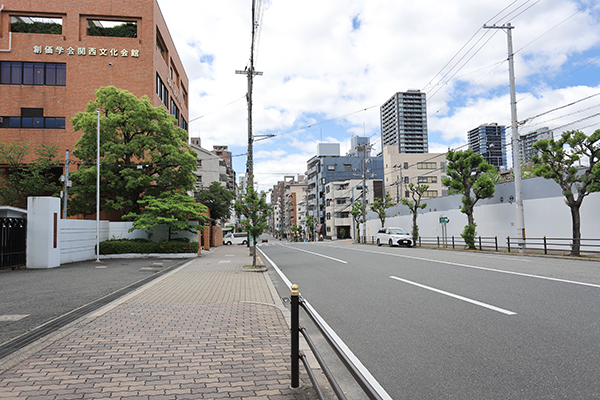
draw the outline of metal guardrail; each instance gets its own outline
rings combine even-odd
[[[303,352],[299,351],[299,334],[302,333],[334,392],[339,400],[346,400],[346,396],[333,376],[330,370],[308,334],[305,328],[299,325],[299,307],[301,306],[314,323],[346,368],[363,390],[369,399],[376,400],[384,400],[384,398],[371,384],[356,367],[347,355],[312,311],[305,300],[301,298],[298,289],[298,285],[293,284],[291,292],[291,357],[292,361],[291,368],[291,388],[299,388],[299,361],[302,360],[311,381],[320,399],[324,400],[324,396],[309,365]]]
[[[541,238],[528,238],[524,239],[525,247],[530,250],[542,251],[546,256],[549,252],[564,251],[570,251],[574,242],[574,238],[549,238],[545,236]],[[506,237],[505,244],[501,244],[497,236],[489,237],[477,236],[475,239],[475,247],[480,250],[492,250],[496,251],[505,250],[509,252],[513,251],[521,239],[516,238]],[[445,239],[442,237],[439,236],[435,237],[419,237],[418,246],[436,246],[440,248],[450,248],[455,249],[467,246],[463,238],[452,236]],[[600,239],[591,239],[581,238],[580,241],[580,248],[582,253],[600,253]]]

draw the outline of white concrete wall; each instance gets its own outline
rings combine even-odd
[[[96,258],[96,220],[80,220],[68,219],[60,221],[60,263],[62,264],[87,260],[91,260]],[[107,240],[109,231],[109,221],[100,221],[99,227],[100,233],[100,241]]]
[[[59,232],[60,224],[60,199],[51,197],[28,197],[27,246],[27,268],[37,269],[58,267],[60,264],[60,236]]]
[[[570,209],[565,203],[564,197],[552,197],[524,200],[524,209],[526,237],[531,239],[536,238],[572,238],[572,222]],[[499,245],[505,246],[507,236],[517,239],[518,235],[516,224],[516,207],[514,203],[489,204],[475,205],[474,217],[477,228],[476,232],[478,236],[487,237],[498,236]],[[447,235],[449,239],[453,235],[458,239],[463,240],[460,236],[467,222],[466,215],[460,212],[458,206],[451,209],[428,211],[429,206],[424,212],[420,212],[417,221],[420,237],[431,237],[442,236],[442,226],[438,219],[443,216],[448,217],[450,221],[447,225]],[[587,196],[584,200],[580,211],[581,215],[581,237],[585,239],[600,239],[600,193],[594,193]],[[389,216],[384,223],[386,227],[396,226],[401,227],[410,232],[412,228],[412,214]],[[382,225],[374,213],[369,213],[367,224],[367,233],[369,237],[375,236]],[[461,195],[456,195],[457,201],[459,205]],[[600,247],[587,249],[599,251]]]

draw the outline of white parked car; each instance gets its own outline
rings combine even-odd
[[[389,227],[387,228],[383,228],[379,230],[376,236],[376,242],[378,246],[385,244],[389,245],[390,247],[395,246],[399,246],[403,245],[409,247],[411,247],[413,244],[412,236],[405,230],[401,228],[393,227]]]

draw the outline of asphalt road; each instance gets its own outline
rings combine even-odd
[[[115,259],[111,260],[77,262],[51,269],[34,269],[0,270],[0,344],[77,308],[89,303],[178,263],[182,261],[181,259]],[[18,321],[3,317],[4,316],[26,315]]]
[[[393,399],[519,399],[556,398],[583,399],[600,398],[600,263],[513,255],[383,247],[328,243],[275,243],[260,247],[292,282],[299,285],[301,293],[357,356]]]

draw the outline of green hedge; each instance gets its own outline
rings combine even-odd
[[[169,241],[152,242],[144,239],[117,239],[100,242],[100,254],[104,255],[109,254],[119,254],[138,253],[142,254],[155,253],[198,253],[199,246],[199,242],[190,242],[186,239],[182,239]]]

